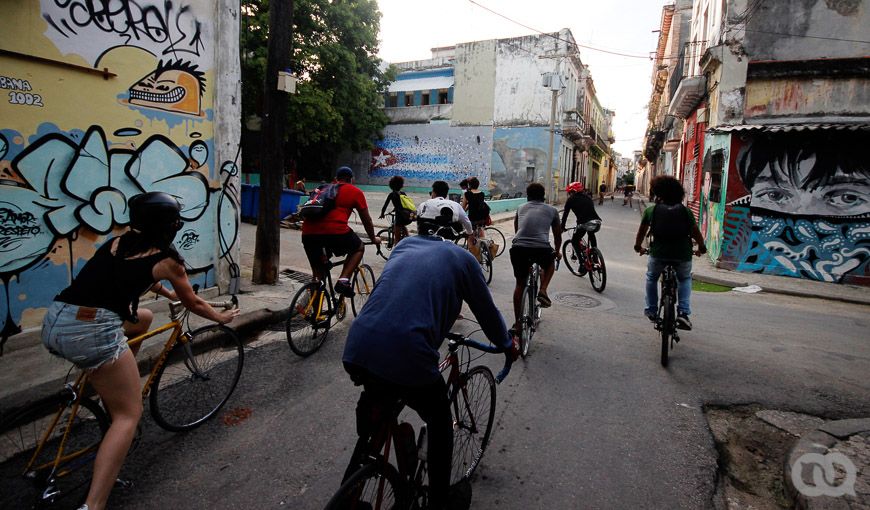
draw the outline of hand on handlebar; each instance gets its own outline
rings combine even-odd
[[[379,236],[375,236],[371,238],[373,243],[376,245],[380,245],[382,240],[381,239]]]
[[[512,340],[511,348],[505,351],[505,355],[510,362],[513,363],[520,357],[521,353],[520,347],[519,338],[517,334],[514,330],[508,330]]]
[[[234,308],[232,309],[226,310],[219,312],[220,319],[217,322],[221,324],[225,324],[230,322],[241,313],[239,308]]]
[[[635,245],[634,250],[641,256],[646,254],[650,251],[640,245]]]

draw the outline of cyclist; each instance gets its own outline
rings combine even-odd
[[[541,183],[533,182],[528,185],[526,190],[527,202],[519,208],[514,219],[515,236],[510,251],[510,257],[516,282],[513,297],[515,320],[515,330],[518,326],[522,312],[521,303],[530,265],[537,262],[542,269],[541,284],[537,298],[541,307],[549,307],[552,303],[546,291],[555,270],[554,260],[562,258],[558,249],[561,244],[561,230],[558,209],[545,203],[545,188]],[[555,242],[555,250],[549,246],[549,230],[552,230]]]
[[[434,181],[432,187],[430,194],[431,198],[418,206],[417,213],[418,221],[421,216],[432,217],[435,215],[439,215],[444,207],[450,208],[453,213],[453,217],[455,220],[455,225],[465,231],[469,236],[472,232],[472,225],[468,217],[460,204],[447,198],[449,191],[449,185],[444,181]],[[446,237],[451,236],[445,229],[441,234]]]
[[[364,253],[364,247],[361,240],[348,224],[348,220],[353,210],[357,211],[364,228],[370,239],[376,244],[380,244],[380,238],[375,236],[372,220],[369,213],[365,196],[361,190],[353,185],[353,172],[348,166],[342,166],[337,171],[335,180],[340,187],[335,198],[335,206],[322,217],[315,219],[307,219],[302,222],[302,243],[315,279],[320,280],[325,272],[324,249],[328,254],[347,255],[340,275],[334,286],[335,291],[347,297],[353,296],[353,292],[350,277],[361,261]]]
[[[360,437],[345,475],[345,480],[361,466],[368,437],[375,432],[371,417],[372,408],[382,408],[400,399],[422,417],[428,427],[429,500],[431,509],[453,508],[458,494],[448,490],[452,458],[453,433],[447,386],[439,370],[439,349],[465,302],[480,324],[486,337],[514,361],[517,357],[518,349],[488,290],[479,264],[470,253],[436,235],[444,227],[458,228],[462,219],[461,214],[448,205],[439,208],[426,207],[417,215],[418,236],[407,238],[394,249],[368,301],[351,325],[343,356],[343,363],[353,382],[364,387],[357,406],[357,430]],[[446,188],[446,182],[438,181],[432,187],[441,190],[439,182]]]
[[[393,205],[394,220],[393,229],[393,245],[395,245],[404,237],[408,236],[406,226],[410,224],[412,220],[411,211],[402,206],[400,197],[406,194],[400,190],[404,187],[404,179],[400,176],[393,176],[390,180],[388,184],[392,191],[387,197],[380,213],[379,218],[384,219],[387,207],[391,204]]]
[[[652,240],[650,244],[648,266],[646,278],[644,315],[654,323],[657,317],[658,299],[658,280],[667,263],[675,264],[678,283],[678,308],[677,327],[686,330],[692,330],[690,318],[691,276],[693,247],[692,240],[698,244],[697,256],[706,253],[705,243],[692,212],[681,203],[685,193],[680,181],[670,176],[657,176],[650,182],[650,189],[656,197],[656,204],[647,208],[644,212],[636,237],[634,249],[639,254],[644,253],[642,242],[648,231],[652,230]]]
[[[589,195],[585,193],[584,185],[579,182],[572,182],[565,188],[568,196],[564,209],[561,221],[561,227],[563,232],[567,230],[566,227],[569,213],[573,212],[575,216],[578,226],[589,221],[596,220],[601,220],[600,216],[596,212],[593,199]],[[580,254],[579,246],[579,242],[587,232],[581,228],[576,228],[572,237],[572,244],[576,253]],[[594,233],[589,232],[589,244],[593,247],[597,247],[597,241]],[[583,265],[579,263],[578,268],[581,272],[585,271]]]
[[[483,192],[479,190],[480,183],[478,177],[472,177],[467,180],[468,190],[463,193],[461,205],[466,211],[473,228],[473,234],[469,239],[469,247],[473,254],[479,257],[479,251],[477,240],[485,237],[485,226],[491,223],[489,212],[489,207],[485,201],[485,196]]]
[[[135,433],[142,411],[139,372],[132,352],[128,348],[125,336],[134,337],[147,331],[153,318],[151,310],[138,308],[139,296],[149,289],[172,300],[179,299],[191,311],[207,319],[221,323],[230,322],[240,310],[217,311],[195,294],[186,275],[182,258],[171,243],[182,225],[181,206],[175,198],[163,192],[148,192],[129,199],[131,230],[120,236],[105,242],[85,265],[67,288],[60,292],[48,309],[43,321],[42,342],[49,352],[61,357],[90,372],[89,379],[113,420],[100,445],[94,464],[94,473],[85,503],[81,509],[100,510],[104,508]],[[168,280],[174,290],[163,287],[160,280]]]

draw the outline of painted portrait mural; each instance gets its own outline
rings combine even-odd
[[[870,138],[867,132],[833,131],[812,131],[799,133],[758,134],[734,139],[731,176],[729,183],[729,202],[725,217],[723,261],[739,270],[789,276],[822,281],[870,284],[870,165],[862,152]]]
[[[239,273],[231,254],[238,234],[237,161],[215,161],[213,118],[214,30],[214,6],[207,0],[90,2],[41,0],[38,9],[28,4],[4,13],[0,45],[13,53],[0,56],[0,154],[0,318],[0,345],[23,328],[39,325],[45,307],[67,285],[101,244],[125,230],[129,221],[127,203],[130,197],[146,191],[162,191],[175,195],[183,205],[184,226],[175,241],[194,283],[206,288],[216,285],[218,261],[225,258],[232,273]]]

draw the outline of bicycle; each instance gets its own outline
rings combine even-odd
[[[578,246],[574,246],[570,238],[563,243],[562,251],[566,266],[573,275],[582,277],[588,274],[593,290],[602,293],[606,285],[606,266],[601,251],[590,243],[585,242],[583,238],[579,239]],[[579,228],[586,231],[590,237],[601,228],[601,220],[593,220],[568,229],[572,231]]]
[[[297,292],[291,302],[289,316],[285,324],[286,336],[289,346],[294,353],[302,357],[308,357],[319,349],[325,341],[334,318],[341,322],[346,316],[346,306],[345,297],[335,292],[331,276],[331,268],[345,264],[345,259],[332,262],[324,251],[325,263],[325,278],[319,281],[312,281],[302,286]],[[375,279],[373,270],[368,264],[362,263],[354,270],[351,280],[351,284],[354,294],[351,300],[351,306],[354,316],[358,315],[374,288]]]
[[[4,486],[0,506],[6,507],[9,497],[30,497],[37,506],[51,503],[89,482],[91,472],[81,469],[92,462],[110,422],[110,417],[87,388],[88,372],[82,371],[59,392],[32,403],[12,413],[0,423],[0,480]],[[150,414],[160,427],[175,432],[192,430],[217,413],[230,398],[240,378],[244,360],[243,344],[232,329],[224,325],[212,324],[190,331],[189,313],[180,302],[169,303],[171,321],[126,342],[133,348],[148,339],[169,331],[171,335],[155,360],[142,390],[142,400],[149,398]],[[234,297],[227,302],[210,302],[211,307],[229,309],[238,305]]]
[[[521,303],[520,332],[520,351],[523,358],[527,357],[532,339],[540,322],[542,313],[537,298],[539,286],[540,272],[540,266],[536,263],[532,263],[530,267]]]
[[[497,248],[492,258],[495,259],[502,255],[505,249],[506,243],[506,239],[503,233],[496,226],[487,226],[483,229],[484,233],[483,238],[490,239]],[[463,233],[454,241],[463,248],[467,250],[468,238],[468,234]]]
[[[393,234],[396,223],[395,212],[385,214],[390,217],[390,226],[377,232],[376,236],[381,238],[383,242],[377,248],[377,254],[385,260],[387,260],[392,249],[401,239],[394,242],[394,236]],[[407,237],[409,234],[406,226],[401,226],[402,234],[402,238]]]
[[[361,437],[354,451],[365,454],[363,466],[348,477],[327,504],[326,510],[367,509],[411,510],[428,507],[428,492],[424,482],[427,472],[426,456],[428,449],[426,427],[422,426],[415,443],[413,426],[406,422],[399,423],[399,416],[405,405],[400,401],[393,403],[386,409],[374,409],[372,413],[376,432],[367,438]],[[472,360],[460,361],[459,348],[465,346],[492,353],[504,352],[501,348],[481,343],[456,333],[448,333],[448,353],[438,368],[447,374],[451,410],[454,420],[454,446],[451,479],[451,484],[463,479],[470,479],[477,468],[488,444],[495,415],[496,382],[501,382],[509,373],[511,364],[508,358],[502,370],[494,377],[490,369],[482,364],[468,369]],[[395,465],[389,461],[395,458]]]

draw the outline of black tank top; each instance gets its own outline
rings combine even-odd
[[[126,259],[113,255],[111,251],[114,240],[110,240],[102,245],[85,265],[70,285],[56,296],[55,300],[74,305],[108,309],[118,314],[125,320],[135,320],[139,296],[156,283],[151,270],[156,264],[169,256],[163,251],[140,258]]]
[[[475,222],[485,220],[487,216],[486,212],[483,208],[485,201],[485,195],[481,192],[477,193],[469,191],[465,191],[465,197],[468,204],[467,213],[470,221]]]

